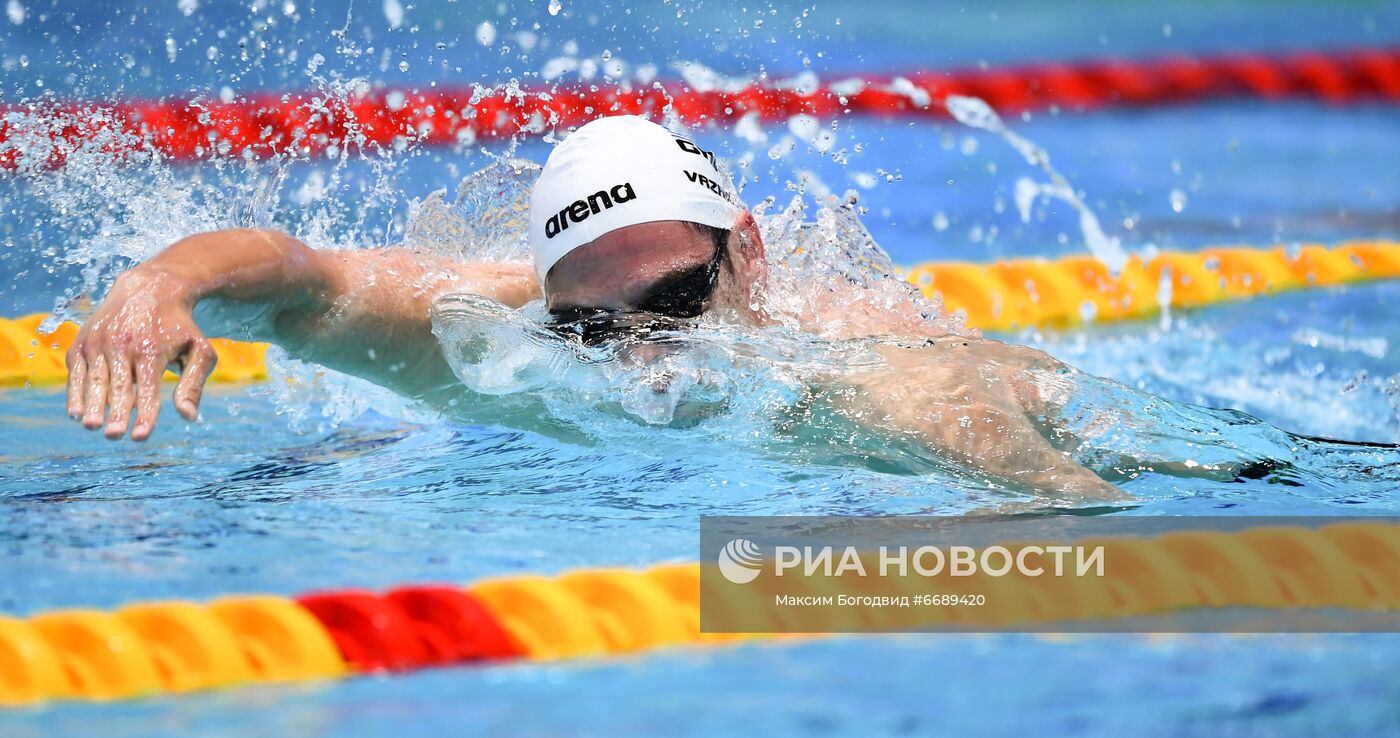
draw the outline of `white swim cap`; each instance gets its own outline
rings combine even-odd
[[[570,133],[551,153],[531,193],[529,242],[541,284],[552,267],[568,253],[612,231],[632,225],[665,220],[687,221],[724,229],[732,228],[743,207],[726,175],[719,170],[714,154],[662,126],[631,115],[599,118]]]

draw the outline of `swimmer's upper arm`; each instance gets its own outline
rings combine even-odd
[[[463,262],[398,247],[384,249],[319,252],[327,278],[327,307],[347,307],[349,302],[362,301],[374,308],[426,317],[433,300],[446,293],[465,292],[491,298],[511,308],[517,308],[540,296],[540,288],[530,265],[520,262]]]
[[[914,434],[940,455],[998,478],[1043,491],[1099,499],[1124,499],[1125,494],[1051,445],[1010,397],[1014,389],[999,382],[989,383],[962,355],[950,361],[921,351],[888,350],[887,355],[894,367],[859,377],[853,384],[862,391],[851,396],[851,408],[864,422],[898,432]]]
[[[522,263],[466,263],[402,248],[314,252],[320,287],[315,299],[285,307],[276,317],[270,339],[298,357],[376,382],[410,396],[422,396],[455,383],[432,330],[431,313],[433,301],[444,294],[466,292],[491,298],[511,307],[519,307],[540,295],[532,267]]]
[[[316,274],[304,299],[284,301],[275,315],[275,332],[268,340],[304,339],[334,327],[369,322],[380,330],[423,332],[428,329],[432,302],[446,293],[463,292],[489,297],[515,309],[539,296],[540,291],[532,269],[524,263],[463,263],[398,247],[382,249],[338,251],[307,250],[303,257],[312,262],[309,271]]]

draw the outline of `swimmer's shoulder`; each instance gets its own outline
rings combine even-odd
[[[875,350],[885,359],[890,369],[901,370],[933,365],[966,364],[983,366],[996,365],[1006,369],[1038,369],[1058,371],[1069,367],[1045,352],[1032,347],[969,335],[948,334],[928,337],[885,337],[878,341]]]

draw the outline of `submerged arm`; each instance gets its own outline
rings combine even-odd
[[[855,394],[854,417],[866,424],[892,432],[913,435],[936,452],[956,462],[1012,484],[1054,494],[1089,499],[1132,499],[1126,494],[1050,444],[1040,432],[1018,399],[1017,375],[1022,365],[996,362],[986,353],[993,342],[956,338],[932,348],[907,349],[888,347],[880,350],[890,364],[889,369],[857,378],[855,383],[862,391]]]
[[[296,356],[365,378],[412,397],[422,397],[451,382],[451,373],[431,332],[430,309],[434,298],[449,291],[473,292],[516,307],[536,297],[539,289],[528,265],[464,264],[402,249],[363,251],[316,251],[291,236],[271,230],[241,229],[200,234],[183,240],[118,277],[109,294],[82,329],[69,352],[68,413],[89,429],[104,427],[108,439],[125,435],[133,408],[137,411],[131,436],[138,441],[150,436],[160,407],[160,379],[167,365],[178,367],[183,375],[174,392],[175,409],[188,420],[196,418],[204,382],[212,371],[216,357],[195,317],[195,307],[212,335],[227,334],[275,343]]]

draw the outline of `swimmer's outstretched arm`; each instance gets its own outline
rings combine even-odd
[[[930,412],[914,415],[904,410],[903,422],[921,435],[928,444],[942,453],[984,473],[1027,487],[1059,496],[1086,500],[1125,501],[1133,498],[1050,444],[1018,408],[1001,407],[992,402],[974,402],[957,407],[933,407]]]
[[[411,397],[424,397],[451,385],[454,380],[431,331],[430,310],[433,299],[448,292],[473,292],[517,308],[540,294],[532,269],[526,264],[466,264],[402,249],[317,251],[285,233],[261,229],[238,229],[194,235],[119,276],[106,298],[82,328],[68,354],[68,414],[89,429],[104,428],[110,440],[125,436],[133,409],[137,417],[129,430],[134,441],[149,438],[159,414],[161,377],[167,366],[177,367],[182,375],[172,397],[178,413],[189,421],[197,417],[204,384],[214,367],[215,354],[194,316],[197,305],[210,334],[267,341],[283,347],[292,355],[374,381]]]
[[[937,347],[908,349],[885,348],[880,351],[890,363],[889,369],[846,378],[862,391],[847,395],[847,410],[854,419],[874,427],[915,438],[945,458],[1014,485],[1057,496],[1087,500],[1129,500],[1133,498],[1056,448],[1040,433],[1016,397],[1014,379],[1025,362],[1024,350],[1006,349],[1012,353],[998,356],[1007,363],[991,360],[984,350],[1002,347],[994,342],[958,339]]]

